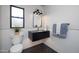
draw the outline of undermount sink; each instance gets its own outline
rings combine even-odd
[[[43,32],[45,30],[36,30],[36,32]]]
[[[33,32],[42,32],[46,30],[32,30],[34,31],[30,31]]]

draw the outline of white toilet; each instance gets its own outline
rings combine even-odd
[[[21,42],[21,38],[19,36],[15,36],[12,40],[13,45],[10,49],[10,52],[13,53],[21,53],[23,49],[23,46]]]

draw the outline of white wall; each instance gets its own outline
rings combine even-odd
[[[12,43],[11,38],[14,34],[14,30],[12,29],[10,29],[10,6],[6,5],[0,7],[3,7],[0,9],[1,11],[1,25],[0,29],[1,27],[0,33],[1,31],[1,48],[2,46],[1,50],[4,50],[0,52],[8,52],[8,51],[10,48]],[[33,5],[30,5],[22,6],[24,5],[20,6],[21,7],[25,8],[25,28],[21,30],[23,31],[21,31],[24,36],[24,40],[23,43],[24,49],[32,46],[43,42],[44,40],[37,41],[35,42],[31,42],[28,38],[28,30],[33,29],[32,24],[32,20],[33,22],[32,17],[33,15],[32,14],[34,10],[34,9],[38,8],[42,10],[43,10],[41,6],[37,5],[39,6],[35,5],[31,6]]]
[[[51,31],[51,35],[50,33],[51,37],[51,38],[46,41],[45,44],[46,44],[50,47],[58,52],[73,52],[71,53],[76,52],[78,52],[79,54],[79,6],[70,5],[72,6],[66,5],[68,6],[62,5],[63,6],[59,5],[61,6],[56,5],[58,6],[52,5],[54,6],[45,6],[45,8],[47,12],[47,14],[49,17],[48,21],[50,21],[48,23],[50,31]],[[67,23],[65,22],[70,23],[69,28],[68,34],[66,39],[60,39],[52,36],[52,25],[55,23]]]
[[[1,5],[0,7],[0,28],[1,26]],[[0,32],[0,51],[1,49],[1,30]]]
[[[10,36],[12,33],[11,34],[10,23],[10,7],[8,6],[1,6],[1,10],[0,8],[1,12],[1,24],[0,28],[1,34],[1,48],[0,52],[8,52],[9,48],[11,47],[11,43]]]

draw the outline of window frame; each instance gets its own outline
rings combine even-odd
[[[18,28],[24,28],[25,26],[24,27],[25,22],[24,24],[25,19],[24,14],[24,8],[18,7],[19,6],[10,5],[10,28],[16,28],[16,27],[12,27],[12,18],[24,19],[23,20],[23,27],[17,27]],[[19,8],[17,9],[22,9],[23,11],[23,17],[20,17],[12,16],[12,7]]]

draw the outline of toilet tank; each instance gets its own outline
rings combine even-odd
[[[18,37],[17,35],[13,37],[12,42],[14,45],[17,44],[21,43],[21,39],[19,35]]]

